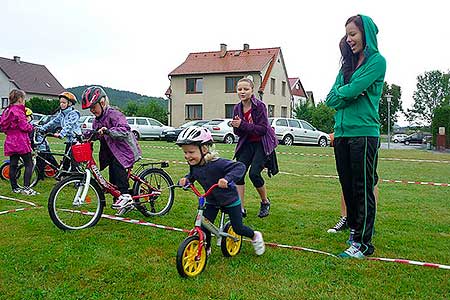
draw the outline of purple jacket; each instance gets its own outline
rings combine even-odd
[[[108,166],[110,161],[109,155],[114,156],[124,168],[132,167],[137,160],[141,157],[142,153],[134,135],[132,134],[131,129],[124,115],[119,111],[109,107],[107,107],[100,118],[96,118],[93,122],[93,130],[97,131],[100,128],[105,127],[108,129],[107,134],[100,139],[101,144],[99,153],[100,169],[102,170]]]
[[[271,154],[278,144],[278,141],[275,135],[273,128],[269,125],[268,120],[266,104],[252,95],[251,101],[252,103],[252,109],[251,116],[252,114],[253,123],[249,123],[244,119],[243,106],[241,102],[237,103],[234,107],[233,116],[239,116],[241,120],[241,125],[237,128],[233,128],[235,134],[239,136],[239,140],[235,150],[235,154],[239,152],[242,147],[247,141],[248,136],[250,133],[260,135],[264,151],[267,156]]]
[[[32,152],[29,134],[33,129],[33,126],[29,123],[27,121],[25,113],[25,106],[20,104],[18,105],[11,105],[6,108],[2,115],[0,119],[0,126],[2,130],[6,134],[6,138],[4,144],[4,156],[10,156],[14,154],[24,154]]]

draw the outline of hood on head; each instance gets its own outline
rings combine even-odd
[[[366,46],[364,50],[364,53],[367,58],[375,53],[379,52],[378,49],[377,39],[378,29],[376,25],[373,20],[369,17],[364,15],[358,15],[361,17],[364,29]]]

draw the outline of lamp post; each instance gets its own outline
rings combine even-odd
[[[385,96],[387,101],[387,105],[388,123],[388,149],[390,149],[390,142],[391,138],[390,133],[390,107],[391,101],[393,96],[390,94],[386,94]]]

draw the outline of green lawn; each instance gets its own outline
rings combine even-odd
[[[45,207],[0,216],[0,299],[297,299],[450,299],[450,270],[365,260],[344,260],[315,253],[270,247],[262,257],[256,257],[250,243],[244,243],[240,254],[232,259],[224,258],[216,246],[204,272],[195,279],[181,279],[177,273],[175,263],[177,248],[187,234],[103,219],[94,227],[83,231],[63,232],[51,223],[46,207],[48,195],[55,182],[47,179],[36,186],[41,195],[34,197],[19,196],[22,199],[32,201]],[[344,249],[348,233],[332,235],[325,231],[336,222],[339,215],[340,186],[336,178],[316,178],[310,175],[336,175],[332,148],[278,146],[278,151],[289,153],[277,155],[281,171],[298,175],[280,174],[266,181],[272,205],[270,217],[263,219],[256,218],[259,205],[254,188],[248,188],[246,207],[250,215],[243,221],[252,228],[262,231],[266,241],[310,248],[337,254]],[[450,187],[428,186],[393,183],[381,183],[375,237],[376,257],[402,258],[450,265]],[[380,150],[379,173],[381,178],[390,179],[450,183],[450,154],[439,154],[416,150]],[[181,228],[192,228],[196,209],[196,199],[192,193],[176,190],[174,207],[165,217],[145,218],[149,222]],[[144,140],[141,144],[145,158],[183,162],[182,152],[171,143]],[[175,181],[187,172],[187,165],[172,163],[167,170]],[[0,199],[0,211],[23,207],[28,205]],[[223,157],[232,158],[234,146],[218,144],[217,148]],[[0,181],[0,195],[13,197],[8,181]],[[383,158],[395,158],[448,161],[440,163],[383,160]],[[138,212],[131,212],[127,216],[134,219],[144,219]],[[109,197],[105,213],[114,213],[108,206],[111,202]],[[52,145],[53,149],[63,149],[63,145]],[[0,135],[0,143],[2,148],[4,136]]]

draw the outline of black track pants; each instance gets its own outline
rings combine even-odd
[[[335,139],[334,149],[336,160],[336,165],[347,208],[347,221],[350,228],[354,230],[354,241],[362,245],[361,249],[364,254],[371,254],[374,248],[371,243],[373,232],[376,210],[375,196],[373,191],[376,184],[376,170],[377,166],[379,137],[342,137]]]

